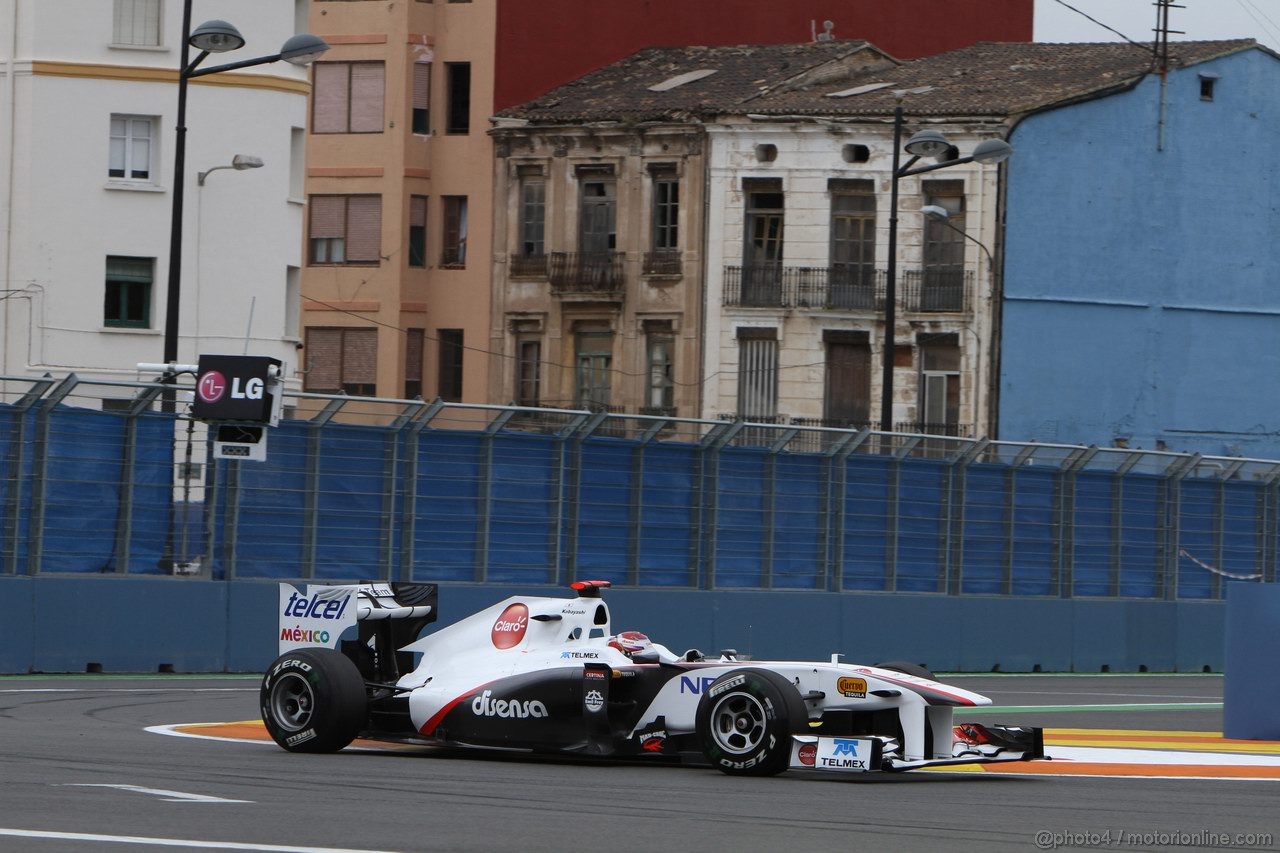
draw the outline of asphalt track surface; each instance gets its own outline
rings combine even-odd
[[[1280,780],[1111,778],[942,773],[821,777],[790,773],[767,779],[730,778],[710,769],[430,754],[344,752],[336,755],[299,756],[262,743],[161,736],[145,729],[168,724],[251,720],[257,716],[257,681],[238,677],[0,677],[0,852],[73,853],[178,849],[310,851],[719,851],[1019,851],[1056,848],[1140,850],[1280,850]],[[1068,728],[1221,732],[1221,676],[1002,676],[951,679],[994,698],[996,709],[975,719]],[[1264,843],[1195,844],[1206,833],[1272,835]],[[1165,833],[1169,844],[1122,839],[1120,833]]]

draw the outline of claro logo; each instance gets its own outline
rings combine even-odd
[[[491,634],[493,645],[498,649],[509,649],[518,645],[524,637],[528,626],[528,608],[523,604],[517,603],[507,607],[494,623]]]

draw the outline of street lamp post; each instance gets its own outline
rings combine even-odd
[[[206,21],[193,31],[191,27],[192,0],[184,0],[183,7],[176,127],[170,243],[163,360],[166,365],[174,365],[178,356],[178,343],[185,170],[186,116],[188,84],[191,79],[216,73],[266,64],[282,60],[298,65],[306,65],[329,49],[323,39],[309,33],[297,34],[286,40],[279,53],[206,68],[198,68],[210,53],[219,53],[240,49],[246,42],[234,25],[217,20]],[[191,46],[200,51],[193,61],[189,58]]]
[[[894,114],[891,192],[885,299],[885,318],[880,427],[883,432],[893,432],[894,355],[896,323],[896,292],[899,185],[902,178],[973,162],[992,165],[1002,162],[1013,153],[1012,147],[1002,139],[989,139],[981,141],[970,156],[945,159],[954,149],[944,135],[933,129],[918,130],[903,146],[904,112],[900,98]],[[922,166],[914,165],[923,157],[934,157],[938,162]],[[905,164],[901,162],[901,151],[905,148],[910,157]]]

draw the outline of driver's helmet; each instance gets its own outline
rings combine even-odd
[[[624,631],[609,638],[608,645],[626,655],[634,661],[656,661],[658,657],[658,652],[646,635],[637,631]]]

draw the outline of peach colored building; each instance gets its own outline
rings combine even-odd
[[[494,152],[488,118],[501,109],[652,44],[729,44],[803,41],[832,20],[836,36],[866,38],[889,46],[900,57],[955,48],[981,39],[1024,40],[1031,38],[1032,0],[992,0],[981,15],[962,15],[944,0],[921,0],[933,13],[930,28],[918,27],[914,12],[891,0],[866,0],[854,20],[846,0],[717,0],[654,0],[644,3],[605,3],[595,0],[311,0],[310,28],[333,46],[315,66],[307,148],[307,218],[302,280],[304,345],[299,358],[306,390],[475,402],[510,402],[512,387],[489,388],[489,377],[504,375],[490,360]]]

